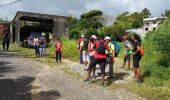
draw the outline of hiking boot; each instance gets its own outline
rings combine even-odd
[[[136,82],[138,86],[142,84],[143,83],[139,80],[136,81]]]
[[[94,73],[92,76],[93,79],[96,79],[96,75]]]
[[[101,87],[105,87],[107,86],[103,83],[101,83],[100,85]]]
[[[91,82],[90,78],[86,78],[84,81],[84,83],[89,84]]]

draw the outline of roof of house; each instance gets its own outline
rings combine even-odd
[[[144,21],[151,21],[161,19],[166,19],[166,17],[154,17],[150,18],[146,18],[142,20]]]

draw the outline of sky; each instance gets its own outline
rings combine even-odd
[[[160,16],[166,9],[170,9],[170,0],[22,0],[22,1],[11,5],[0,7],[0,18],[1,18],[5,19],[7,16],[8,20],[12,20],[14,17],[17,11],[33,12],[37,13],[50,14],[55,15],[70,16],[74,16],[78,18],[80,17],[80,15],[91,10],[97,9],[103,11],[105,15],[110,16],[114,19],[116,16],[126,11],[131,12],[136,12],[140,11],[145,8],[148,8],[151,12],[153,17]],[[0,5],[1,5],[9,3],[16,1],[17,0],[0,0]]]

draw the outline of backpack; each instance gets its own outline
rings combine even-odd
[[[140,46],[140,56],[144,56],[145,51],[144,50],[142,46]]]
[[[83,50],[87,51],[88,49],[89,40],[88,39],[84,39],[83,44]]]
[[[118,43],[115,41],[111,41],[111,44],[114,44],[115,52],[115,57],[119,57],[118,56],[120,50],[120,47]]]
[[[99,40],[99,44],[97,48],[96,47],[96,52],[100,54],[104,54],[106,49],[105,46],[104,41],[100,42]],[[96,45],[96,44],[95,43],[95,45]]]

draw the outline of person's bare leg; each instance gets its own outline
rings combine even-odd
[[[137,80],[140,81],[140,68],[138,66],[137,71]]]
[[[137,70],[138,69],[134,68],[134,77],[137,78]]]
[[[130,71],[130,62],[128,62],[128,68]]]
[[[124,62],[122,67],[120,68],[124,68],[124,67],[126,64],[126,62]]]

